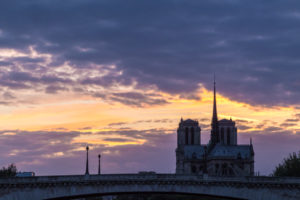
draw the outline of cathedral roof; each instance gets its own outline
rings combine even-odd
[[[188,146],[184,146],[184,157],[190,159],[203,159],[203,157],[205,150],[205,145],[201,146],[203,145],[186,145]]]
[[[208,157],[211,158],[218,158],[222,157],[237,158],[246,159],[251,157],[251,146],[249,145],[227,145],[217,144],[210,153]]]
[[[243,159],[247,159],[251,158],[251,153],[252,153],[251,149],[251,145],[230,145],[216,144],[215,146],[209,154],[207,159],[236,159],[240,158]],[[187,159],[203,159],[204,154],[206,145],[188,145],[184,147],[184,157]]]

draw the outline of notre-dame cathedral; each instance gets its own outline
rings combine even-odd
[[[214,83],[214,94],[213,113],[211,125],[211,131],[210,140],[207,145],[201,145],[201,129],[197,121],[189,119],[185,120],[181,119],[177,132],[176,166],[176,174],[207,174],[210,176],[250,176],[254,175],[254,152],[251,139],[249,145],[237,145],[237,129],[234,121],[226,119],[218,120],[217,114],[216,97],[216,92],[215,81]]]

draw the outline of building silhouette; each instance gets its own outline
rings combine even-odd
[[[181,118],[177,132],[176,164],[176,174],[207,174],[211,176],[250,176],[254,175],[254,152],[251,138],[250,140],[250,144],[246,145],[237,145],[237,129],[234,121],[226,119],[218,120],[217,112],[216,91],[216,85],[214,80],[213,117],[212,115],[210,142],[206,145],[201,145],[201,129],[198,122],[190,119],[184,120]]]

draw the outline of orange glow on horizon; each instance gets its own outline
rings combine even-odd
[[[41,130],[52,131],[75,131],[96,133],[103,131],[113,131],[119,128],[125,128],[137,130],[167,128],[176,130],[179,121],[181,117],[186,118],[198,119],[199,120],[204,118],[208,119],[206,124],[210,123],[212,112],[212,104],[213,96],[212,92],[200,87],[198,92],[200,96],[200,100],[193,100],[183,99],[178,96],[172,96],[166,93],[158,93],[164,97],[168,104],[142,107],[132,107],[117,103],[109,103],[90,97],[80,96],[76,98],[72,95],[72,100],[67,97],[62,102],[63,97],[58,95],[56,101],[54,97],[48,102],[41,103],[34,106],[22,106],[6,108],[0,115],[1,127],[2,130],[16,130],[37,131]],[[252,106],[241,102],[233,101],[217,93],[217,102],[219,119],[224,118],[236,120],[243,120],[250,121],[252,126],[248,131],[262,130],[254,126],[262,123],[266,120],[270,120],[278,126],[288,118],[292,118],[296,111],[291,107],[283,107],[265,108]],[[119,142],[105,141],[101,138],[96,138],[92,135],[85,135],[87,136],[76,138],[75,142],[80,142],[96,144],[103,144],[111,146],[117,145],[138,144],[142,144],[146,141],[140,140]],[[295,126],[287,127],[287,129],[300,130],[299,122]],[[243,130],[238,131],[243,133]],[[117,135],[115,137],[122,137]],[[13,134],[8,132],[7,134]]]

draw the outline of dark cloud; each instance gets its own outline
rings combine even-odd
[[[165,99],[161,98],[153,98],[151,94],[146,94],[135,92],[128,92],[124,93],[124,92],[122,93],[113,93],[110,97],[111,100],[122,103],[128,105],[133,106],[142,107],[150,105],[163,105],[168,103]]]
[[[270,126],[266,128],[263,130],[266,132],[275,132],[283,130],[282,128],[273,126]]]
[[[45,88],[47,89],[46,90],[45,89],[46,93],[52,94],[55,94],[60,91],[68,91],[68,89],[67,88],[56,85],[51,85]]]
[[[192,100],[197,100],[197,101],[201,100],[201,97],[196,94],[182,94],[181,93],[180,98]]]
[[[46,91],[47,92],[52,92],[56,90],[62,90],[63,87],[60,87],[56,85],[52,85],[52,84],[63,83],[61,84],[71,83],[72,81],[68,79],[60,78],[54,75],[33,74],[34,73],[28,72],[24,72],[12,71],[8,73],[2,73],[2,80],[0,81],[0,85],[13,89],[23,89],[34,88],[38,86],[43,84],[48,85]]]
[[[117,122],[115,123],[111,123],[107,125],[110,126],[117,126],[129,124],[125,122]]]
[[[236,120],[235,121],[237,125],[238,130],[242,130],[243,131],[253,128],[253,121],[251,121],[238,119]],[[264,126],[262,125],[257,125],[256,128],[261,128]]]
[[[261,129],[266,125],[264,124],[259,124],[255,126],[255,128],[260,129]]]
[[[235,120],[237,124],[249,124],[254,123],[252,121],[244,120],[236,119],[238,120]]]
[[[2,95],[4,99],[9,99],[9,100],[17,98],[10,92],[7,91],[2,94]]]
[[[164,105],[169,103],[169,102],[159,95],[153,93],[141,92],[137,91],[129,92],[112,92],[106,91],[108,92],[102,93],[97,92],[90,94],[93,96],[104,100],[108,102],[118,102],[129,106],[138,107],[143,107],[157,105]]]
[[[151,120],[139,120],[134,123],[151,123],[153,121]]]
[[[159,119],[157,120],[153,120],[154,123],[171,123],[174,121],[170,119]]]
[[[131,142],[135,141],[135,140],[123,138],[105,138],[102,140],[110,142]]]
[[[15,102],[6,101],[0,101],[0,105],[11,105]]]
[[[284,123],[280,124],[280,127],[284,127],[283,128],[295,126],[298,124],[295,123]]]
[[[80,130],[89,130],[93,128],[94,127],[84,127],[80,128]]]
[[[247,130],[253,128],[251,126],[243,125],[238,125],[238,129],[241,130]]]
[[[300,119],[287,119],[284,121],[289,122],[299,122],[300,120]]]
[[[211,120],[207,118],[202,118],[198,121],[205,122],[209,122]]]
[[[182,98],[199,99],[195,92],[201,83],[207,89],[212,89],[212,74],[216,71],[218,92],[234,100],[255,104],[270,106],[279,105],[299,104],[299,67],[298,54],[300,50],[299,33],[299,2],[291,0],[285,1],[277,0],[269,2],[253,1],[249,2],[231,1],[140,1],[134,0],[129,3],[121,0],[113,1],[106,0],[102,1],[90,0],[82,2],[76,1],[44,1],[32,0],[23,2],[15,1],[6,1],[1,4],[0,13],[0,21],[1,27],[0,42],[1,48],[13,48],[25,54],[30,54],[30,46],[40,53],[51,55],[51,60],[45,67],[46,57],[37,57],[20,56],[2,60],[0,65],[11,69],[13,74],[2,74],[0,85],[15,89],[25,89],[32,88],[39,83],[48,86],[55,82],[62,82],[67,85],[73,85],[71,81],[65,78],[61,78],[58,72],[52,73],[53,79],[46,77],[50,70],[67,62],[74,69],[79,70],[68,76],[81,74],[81,79],[76,81],[84,85],[107,87],[114,85],[131,85],[135,83],[138,89],[153,87],[172,94],[180,94]],[[112,66],[116,68],[106,68],[106,74],[90,76],[97,66]],[[128,105],[139,103],[119,96],[112,99]],[[149,104],[164,104],[163,100],[150,100]],[[83,68],[88,75],[82,72]]]
[[[131,128],[128,128],[124,129],[119,129],[112,131],[102,131],[97,133],[97,134],[102,135],[115,135],[126,136],[127,138],[138,139],[146,139],[155,138],[161,135],[163,135],[168,131],[174,131],[173,129],[167,130],[169,129],[152,129],[140,130],[136,130]]]
[[[141,120],[130,122],[117,122],[108,124],[108,126],[118,126],[127,125],[131,124],[132,125],[140,123],[172,123],[173,121],[174,120],[163,118],[165,119],[149,120]]]

